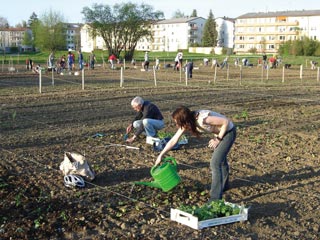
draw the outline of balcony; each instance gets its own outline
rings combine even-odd
[[[255,23],[235,23],[235,27],[237,28],[238,27],[251,27],[268,26],[299,26],[299,22],[297,21],[293,22],[271,22]]]
[[[198,30],[198,26],[189,26],[189,29],[194,30]]]

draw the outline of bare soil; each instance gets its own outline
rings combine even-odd
[[[119,70],[112,71],[98,68],[94,71],[85,73],[88,80],[85,90],[81,89],[81,76],[68,75],[55,77],[53,87],[50,73],[44,74],[42,94],[38,91],[38,75],[21,71],[17,73],[2,73],[0,80],[0,239],[246,239],[319,239],[320,224],[319,220],[320,186],[320,104],[320,85],[312,71],[303,81],[298,74],[291,75],[290,81],[281,82],[282,69],[270,70],[270,81],[261,76],[261,69],[255,68],[246,70],[240,83],[239,69],[232,69],[228,78],[225,71],[219,69],[217,81],[213,83],[213,68],[195,70],[193,79],[186,85],[177,72],[161,70],[155,87],[153,72],[142,72],[138,69],[127,69],[124,87],[119,88]],[[249,207],[249,220],[198,230],[193,229],[170,220],[170,208],[177,208],[182,205],[201,205],[207,202],[211,179],[209,165],[211,151],[206,147],[210,136],[206,135],[199,139],[189,136],[189,144],[168,154],[177,160],[182,182],[168,194],[156,188],[134,185],[134,181],[152,181],[150,170],[156,160],[157,152],[141,138],[132,144],[141,150],[128,149],[118,146],[109,146],[110,143],[125,144],[123,137],[126,127],[134,115],[129,103],[135,95],[140,95],[158,105],[164,114],[166,122],[166,132],[174,132],[175,128],[170,119],[170,114],[177,106],[184,104],[193,109],[211,109],[229,116],[238,126],[238,136],[229,156],[231,170],[230,189],[223,195],[227,201]],[[95,180],[82,189],[71,189],[64,186],[59,166],[66,151],[77,152],[85,155],[97,175]],[[97,133],[104,133],[103,137],[92,138]]]

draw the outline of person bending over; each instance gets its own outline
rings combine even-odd
[[[134,135],[126,140],[127,142],[132,143],[140,134],[144,132],[146,136],[154,137],[157,135],[157,131],[164,128],[164,123],[163,116],[161,112],[157,106],[149,101],[145,101],[142,97],[136,96],[131,102],[132,107],[137,113],[133,121],[127,126],[126,133],[128,134],[134,129],[136,129]]]
[[[210,194],[210,201],[222,199],[223,191],[228,189],[229,179],[229,165],[227,160],[227,156],[236,138],[236,127],[231,120],[230,120],[225,116],[216,112],[208,110],[202,110],[192,111],[183,105],[175,110],[172,114],[173,121],[175,122],[178,129],[175,134],[170,140],[158,156],[154,166],[156,166],[161,163],[162,159],[167,152],[173,148],[184,132],[188,131],[195,136],[200,137],[201,133],[209,133],[212,137],[208,143],[208,147],[213,150],[212,156],[210,161],[210,165],[212,174],[212,180]]]

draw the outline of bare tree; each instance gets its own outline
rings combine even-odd
[[[0,16],[0,28],[9,28],[9,24],[7,19],[3,17]]]

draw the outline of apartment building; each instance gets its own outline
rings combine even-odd
[[[231,49],[235,48],[234,47],[234,41],[235,23],[235,19],[226,17],[219,17],[215,19],[216,24],[216,28],[218,35],[217,43],[217,47],[221,47]]]
[[[30,29],[26,28],[3,28],[1,29],[0,30],[0,49],[1,51],[5,50],[6,52],[10,52],[10,48],[16,48],[19,50],[24,49],[23,42],[24,37],[26,32],[30,32]]]
[[[66,23],[66,48],[69,49],[75,50],[79,50],[81,46],[80,32],[82,25],[83,24],[73,23]]]
[[[237,54],[248,53],[252,49],[256,49],[258,53],[266,52],[267,53],[277,53],[280,45],[285,41],[303,39],[303,37],[308,37],[315,40],[320,40],[320,10],[302,10],[300,11],[285,11],[260,13],[248,13],[240,16],[236,19],[235,26],[235,45],[234,52]]]
[[[10,49],[14,47],[15,49],[16,47],[19,52],[28,51],[32,51],[32,46],[29,46],[23,45],[23,41],[26,33],[27,34],[31,36],[32,36],[32,30],[29,28],[0,28],[0,51],[6,50],[5,51],[10,53]],[[80,31],[82,24],[80,24],[66,23],[66,49],[78,50],[80,46]]]
[[[179,18],[163,20],[157,22],[152,25],[152,38],[147,38],[141,39],[138,43],[136,48],[137,50],[160,51],[176,51],[186,49],[191,45],[198,43],[201,43],[202,39],[204,24],[205,26],[206,19],[199,17],[191,17],[187,18]]]
[[[100,35],[95,36],[91,36],[90,32],[91,28],[90,24],[84,24],[81,29],[80,31],[81,45],[81,50],[84,52],[90,52],[96,49],[101,49],[105,50],[106,48],[105,43],[103,39]]]

